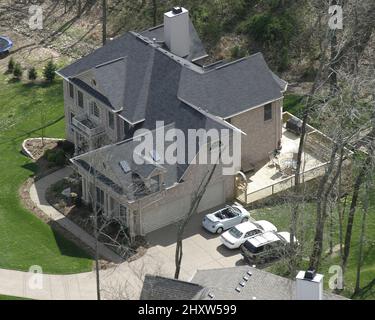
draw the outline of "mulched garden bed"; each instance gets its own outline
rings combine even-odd
[[[29,139],[25,141],[25,145],[26,149],[30,152],[33,157],[33,159],[38,160],[43,157],[43,156],[47,150],[52,150],[58,147],[58,139],[55,140],[49,139],[34,138],[36,139]]]

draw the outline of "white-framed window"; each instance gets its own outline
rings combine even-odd
[[[114,129],[114,124],[115,120],[114,115],[112,112],[108,111],[108,124],[111,129]]]
[[[272,103],[270,103],[264,106],[264,121],[267,121],[272,120],[273,116],[272,113]]]
[[[74,87],[72,83],[68,83],[69,87],[69,94],[72,99],[74,99]]]
[[[120,219],[125,226],[128,226],[128,208],[122,205],[120,205],[119,219]]]
[[[82,108],[84,108],[84,101],[83,94],[82,92],[78,90],[77,92],[78,100],[78,106]]]
[[[92,101],[90,101],[90,114],[96,117],[97,118],[101,117],[100,116],[100,111],[98,106],[97,106],[96,102]]]

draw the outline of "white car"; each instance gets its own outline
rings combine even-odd
[[[207,214],[204,218],[202,222],[202,226],[209,232],[214,233],[221,234],[222,232],[231,228],[250,219],[250,213],[246,209],[239,205],[234,205],[230,206],[227,206],[211,214]]]
[[[261,234],[265,232],[272,231],[277,232],[277,228],[271,223],[262,219],[261,221],[245,222],[236,226],[232,228],[228,231],[222,234],[220,238],[222,243],[229,249],[236,249],[238,248],[249,239],[257,235]]]

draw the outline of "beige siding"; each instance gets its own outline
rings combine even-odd
[[[278,145],[278,141],[281,139],[282,133],[282,124],[281,120],[282,114],[282,99],[273,103],[272,104],[272,120],[264,121],[264,107],[260,107],[246,112],[236,116],[230,119],[232,125],[233,125],[240,129],[248,135],[246,136],[242,136],[242,166],[246,168],[268,159],[268,153],[276,149]]]

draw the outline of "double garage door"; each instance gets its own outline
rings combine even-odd
[[[189,211],[191,203],[191,198],[190,194],[184,197],[160,206],[146,212],[142,212],[142,217],[143,233],[146,234],[181,220]],[[224,187],[222,182],[220,182],[211,186],[207,189],[203,198],[202,199],[198,209],[198,213],[204,211],[219,205],[225,203]]]

